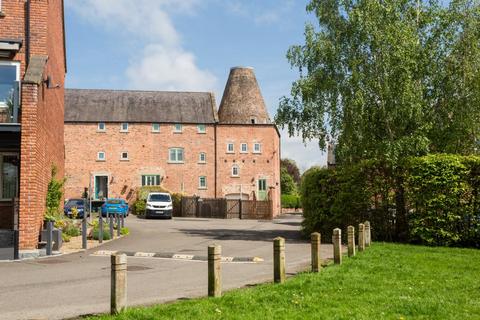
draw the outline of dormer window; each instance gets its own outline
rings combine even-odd
[[[256,118],[252,117],[251,120],[250,118],[251,124],[256,124],[257,123]]]
[[[101,122],[102,123],[98,123],[97,127],[97,131],[100,132],[104,132],[106,131],[106,127],[105,123]]]
[[[128,132],[129,126],[129,124],[125,122],[126,123],[121,123],[121,127],[120,132]]]

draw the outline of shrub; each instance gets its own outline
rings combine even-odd
[[[282,194],[289,195],[295,194],[297,191],[296,185],[293,178],[289,173],[286,168],[281,167],[281,190]]]
[[[81,234],[80,228],[71,223],[72,222],[68,223],[62,228],[62,233],[72,237],[80,236]]]
[[[138,200],[135,201],[132,208],[132,213],[135,215],[141,215],[145,214],[146,206],[146,202],[147,201],[138,199]]]
[[[182,194],[180,193],[173,193],[172,195],[171,193],[173,208],[173,215],[178,216],[182,215],[181,214],[181,210]]]
[[[130,232],[129,228],[125,227],[122,227],[120,231],[121,233],[121,235],[128,235]]]
[[[104,228],[103,233],[103,240],[110,240],[111,238],[110,232],[108,228]],[[92,232],[92,236],[94,240],[99,240],[99,228],[94,228]]]
[[[62,233],[62,241],[65,242],[70,242],[71,238],[72,237],[64,233]]]
[[[172,193],[170,191],[166,189],[161,186],[142,186],[137,192],[137,200],[141,200],[146,201],[147,198],[149,193],[153,192],[170,193]]]
[[[296,195],[281,195],[281,200],[282,208],[294,208],[296,209],[301,207],[300,198],[300,196]]]
[[[63,194],[63,187],[66,179],[59,180],[55,178],[57,173],[57,168],[54,166],[52,166],[51,173],[51,179],[49,183],[48,183],[46,199],[46,205],[45,220],[52,221],[56,221],[55,216],[60,214],[60,207],[61,201]]]

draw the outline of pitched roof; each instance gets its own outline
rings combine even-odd
[[[206,124],[218,122],[215,100],[213,93],[203,92],[178,92],[156,91],[132,91],[110,90],[72,89],[66,89],[65,94],[65,122],[138,122],[199,123]]]

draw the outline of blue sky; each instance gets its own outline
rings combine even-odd
[[[289,45],[303,43],[304,24],[313,18],[304,11],[308,0],[105,0],[65,0],[68,66],[67,88],[95,88],[161,90],[214,91],[219,104],[231,66],[253,66],[271,116],[274,117],[280,97],[289,94],[291,83],[298,77],[298,72],[291,69],[285,57]],[[315,140],[305,146],[299,137],[290,138],[282,132],[282,157],[294,158],[302,169],[315,165],[325,164],[325,156],[319,149]]]

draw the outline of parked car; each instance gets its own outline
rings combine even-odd
[[[173,206],[172,199],[169,193],[149,193],[147,198],[145,215],[148,220],[148,218],[157,217],[170,219],[172,218]]]
[[[107,211],[109,216],[111,215],[120,214],[126,217],[129,213],[129,208],[128,204],[124,199],[116,198],[110,198],[105,201],[105,202],[101,207],[101,211],[102,217],[106,217],[107,215]]]
[[[73,216],[72,209],[75,208],[77,209],[77,214],[76,218],[81,219],[83,219],[85,210],[85,204],[84,199],[68,199],[64,206],[64,214],[70,218],[74,217]],[[90,214],[86,215],[89,216],[89,215]]]

